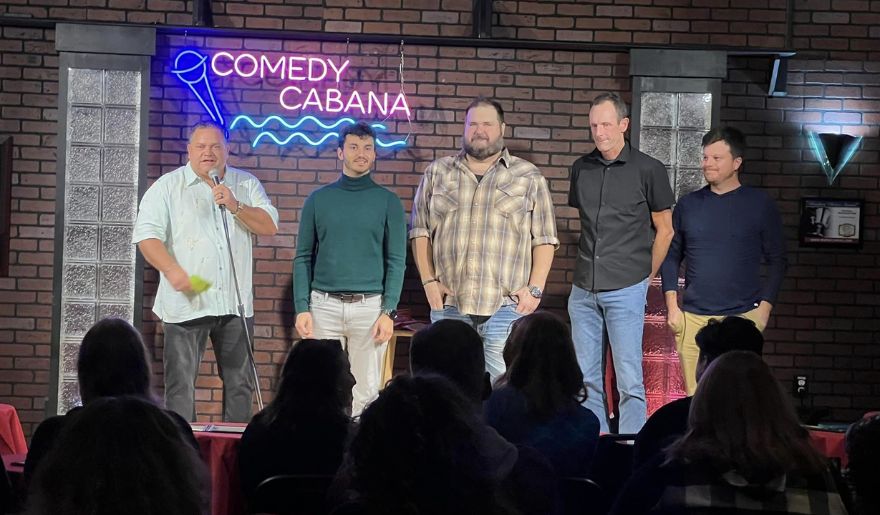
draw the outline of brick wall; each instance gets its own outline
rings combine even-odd
[[[878,125],[880,114],[880,59],[876,44],[880,1],[796,0],[792,40],[800,53],[790,66],[788,98],[766,98],[767,58],[731,58],[721,118],[750,134],[744,182],[765,187],[777,198],[786,220],[791,266],[768,335],[768,359],[786,385],[795,372],[810,375],[814,404],[832,407],[839,418],[851,418],[880,401],[880,326],[878,219]],[[556,203],[561,245],[551,273],[546,306],[564,312],[577,240],[575,212],[565,206],[569,163],[592,147],[586,133],[588,102],[599,90],[629,92],[628,55],[624,52],[587,52],[406,45],[404,77],[408,99],[415,112],[411,147],[379,158],[376,178],[399,193],[408,211],[420,173],[428,161],[456,150],[462,128],[462,107],[477,93],[500,97],[509,112],[507,142],[513,152],[538,164],[549,181]],[[18,407],[28,433],[42,417],[48,381],[54,223],[57,63],[52,30],[6,27],[0,40],[0,132],[15,135],[13,215],[10,277],[0,278],[0,400]],[[647,2],[634,1],[600,5],[587,2],[495,2],[497,37],[569,41],[574,30],[582,41],[594,41],[781,46],[786,13],[773,2],[749,1],[748,11],[724,1]],[[233,163],[257,173],[282,215],[279,235],[259,240],[255,271],[258,361],[266,393],[290,342],[292,321],[290,268],[299,210],[307,194],[339,173],[333,149],[312,150],[261,146],[254,150],[233,134]],[[408,1],[392,0],[302,0],[280,4],[255,2],[213,2],[217,26],[274,29],[459,36],[470,33],[470,2],[459,0]],[[398,46],[187,36],[160,36],[152,81],[149,175],[151,180],[185,161],[185,127],[200,118],[200,108],[166,71],[172,51],[184,44],[349,56],[361,75],[346,87],[397,87]],[[860,252],[797,248],[796,237],[799,198],[814,195],[865,199],[865,246]],[[120,0],[77,2],[75,8],[54,0],[7,0],[0,11],[63,19],[189,25],[192,19],[185,2]],[[818,128],[866,135],[862,150],[834,186],[828,188],[804,141],[803,131]],[[277,97],[256,85],[220,98],[230,107],[266,113],[276,109]],[[155,272],[146,272],[145,331],[160,379],[161,336],[150,307],[156,280]],[[210,355],[203,366],[199,410],[205,416],[219,413],[219,385]],[[402,299],[419,315],[427,311],[411,266]],[[392,133],[407,134],[407,124],[391,124]]]

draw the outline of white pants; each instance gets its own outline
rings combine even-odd
[[[371,335],[373,326],[381,314],[382,306],[382,296],[378,295],[355,302],[344,302],[325,293],[312,291],[310,297],[310,309],[313,320],[313,334],[316,339],[340,339],[349,357],[352,373],[356,381],[353,391],[352,416],[359,416],[364,407],[377,397],[381,387],[380,380],[388,341],[376,342]]]

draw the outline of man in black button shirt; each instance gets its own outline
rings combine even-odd
[[[598,416],[603,433],[609,430],[603,383],[603,333],[607,330],[620,397],[618,433],[637,433],[646,420],[646,406],[642,370],[642,341],[646,294],[649,280],[657,274],[673,236],[671,208],[674,198],[665,167],[658,161],[631,147],[624,137],[629,124],[627,106],[616,93],[603,93],[595,98],[589,114],[591,132],[597,149],[576,161],[572,167],[569,205],[579,210],[581,233],[572,290],[568,306],[572,324],[573,338],[588,394],[584,404]]]

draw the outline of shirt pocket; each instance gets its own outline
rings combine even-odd
[[[518,218],[525,214],[530,208],[529,201],[527,195],[529,188],[529,183],[528,179],[514,179],[509,182],[498,186],[498,191],[494,205],[498,213],[506,218]]]
[[[441,224],[442,220],[459,208],[459,204],[457,183],[451,183],[449,184],[438,184],[432,193],[429,205],[429,210],[431,221],[431,225],[435,227]]]

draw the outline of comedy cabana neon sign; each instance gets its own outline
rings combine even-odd
[[[340,88],[344,75],[350,68],[350,60],[338,61],[330,58],[289,54],[268,54],[249,52],[236,53],[220,51],[208,56],[196,50],[184,50],[176,56],[172,71],[191,91],[215,122],[231,130],[242,127],[261,130],[252,141],[254,148],[262,141],[272,141],[282,146],[298,139],[316,147],[332,137],[339,137],[338,128],[344,124],[354,124],[356,118],[365,119],[400,117],[411,120],[411,111],[403,90],[396,93],[352,90],[344,91]],[[259,121],[246,114],[237,114],[227,126],[208,77],[209,69],[211,74],[220,77],[282,81],[278,96],[278,106],[290,115],[300,115],[299,119],[289,121],[278,115],[270,115]],[[320,137],[314,138],[300,130],[283,137],[272,131],[270,127],[277,127],[277,131],[296,130],[305,124],[327,131]],[[387,141],[377,138],[376,144],[381,147],[401,147],[406,145],[406,139]],[[387,128],[382,122],[370,123],[379,132]],[[326,123],[320,119],[334,119]]]

